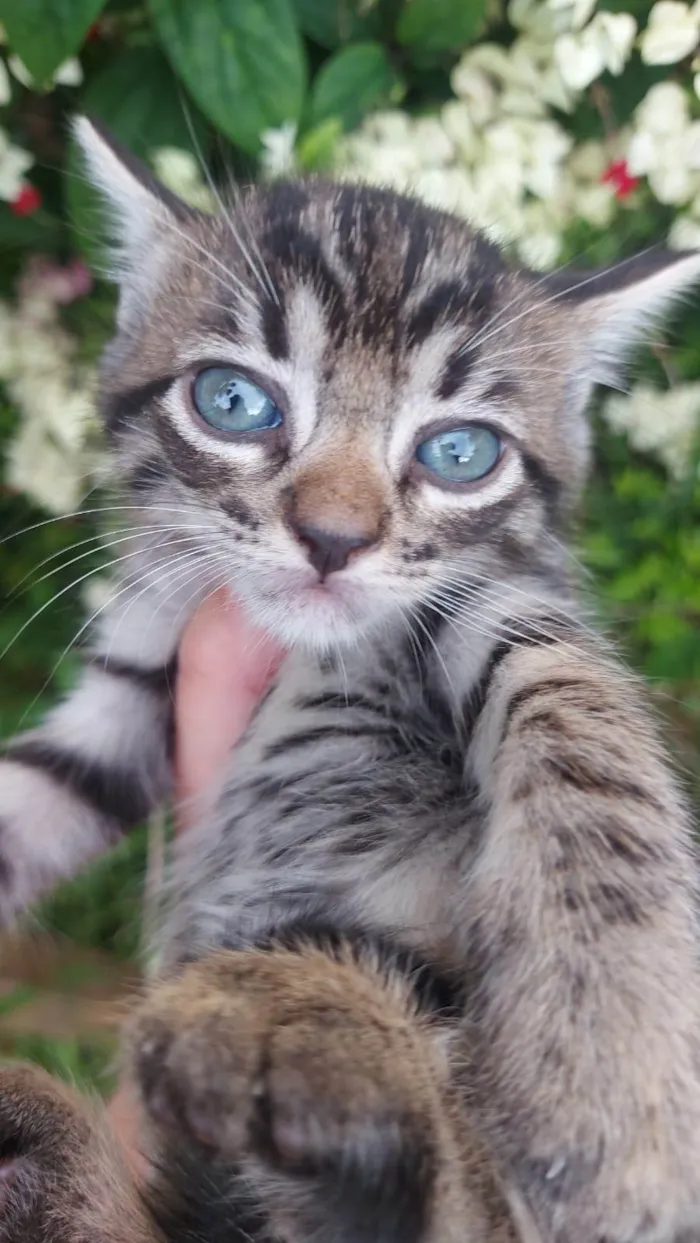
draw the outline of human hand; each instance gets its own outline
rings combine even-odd
[[[252,627],[226,593],[218,592],[205,601],[186,630],[180,643],[175,701],[175,746],[176,832],[186,831],[223,767],[227,756],[243,733],[258,702],[282,660],[283,652],[268,636]],[[143,1160],[140,1155],[138,1107],[126,1085],[122,1085],[111,1103],[110,1110],[113,1126],[122,1142],[128,1159],[137,1175],[143,1172]]]

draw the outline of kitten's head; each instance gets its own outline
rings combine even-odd
[[[551,280],[515,270],[464,222],[391,192],[312,180],[246,189],[215,217],[193,211],[167,192],[87,120],[75,126],[91,172],[119,223],[118,277],[121,289],[117,336],[105,355],[102,403],[118,463],[138,501],[194,534],[200,525],[202,557],[215,584],[225,581],[263,623],[286,641],[325,646],[347,640],[398,611],[409,613],[423,603],[442,609],[465,584],[536,570],[547,561],[551,538],[585,477],[588,453],[585,406],[594,382],[612,382],[631,348],[679,294],[700,278],[700,254],[649,255],[600,274],[562,274]]]

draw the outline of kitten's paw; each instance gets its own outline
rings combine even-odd
[[[435,1188],[441,1184],[446,1202],[452,1190],[438,1172],[450,1139],[443,1136],[435,1051],[397,989],[393,995],[376,975],[350,961],[338,961],[317,951],[220,952],[184,970],[179,978],[154,990],[131,1029],[131,1062],[146,1108],[165,1151],[188,1140],[216,1161],[233,1165],[251,1180],[266,1204],[273,1203],[281,1221],[292,1211],[309,1235],[325,1221],[329,1238],[349,1239],[351,1220],[358,1229],[352,1238],[428,1239],[435,1210]],[[483,1218],[465,1190],[459,1207],[460,1237],[468,1243],[483,1238]],[[342,1217],[344,1224],[333,1233],[329,1223]]]
[[[155,1243],[156,1237],[109,1133],[87,1103],[75,1093],[33,1065],[11,1064],[0,1067],[0,1243],[82,1243],[103,1238],[111,1243]]]
[[[367,1145],[395,1147],[400,1135],[412,1138],[409,1147],[421,1148],[425,1129],[419,1050],[407,1017],[389,1004],[376,983],[352,964],[335,962],[321,953],[223,951],[184,971],[180,978],[155,990],[132,1027],[130,1042],[136,1075],[148,1111],[162,1132],[185,1127],[197,1141],[234,1161],[254,1152],[282,1168],[322,1169],[334,1160],[361,1159]]]

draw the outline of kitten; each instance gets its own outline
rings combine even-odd
[[[498,1239],[488,1195],[470,1193],[469,1125],[521,1223],[533,1219],[540,1237],[575,1243],[667,1243],[700,1233],[700,1059],[696,866],[687,811],[637,683],[581,619],[560,538],[586,475],[590,447],[584,410],[594,382],[612,382],[633,345],[700,273],[700,254],[650,255],[603,273],[540,278],[510,268],[496,249],[459,221],[392,192],[313,181],[250,189],[216,218],[176,201],[87,120],[75,132],[120,226],[118,333],[104,356],[100,397],[117,479],[128,498],[113,601],[97,621],[81,684],[36,730],[13,741],[0,770],[0,906],[6,919],[115,839],[171,794],[171,689],[178,638],[197,601],[224,584],[292,650],[195,830],[179,845],[175,897],[164,934],[163,977],[132,1037],[132,1067],[156,1126],[215,1152],[282,1239]],[[310,1010],[291,1045],[284,1018],[265,1009],[266,989],[281,997],[296,977]],[[347,1170],[361,1225],[354,1227],[323,1179]],[[385,990],[387,1066],[378,1055],[376,988]],[[408,1084],[414,1081],[428,1140],[416,1141]],[[377,1178],[393,1205],[410,1204],[385,1225]],[[346,1091],[336,1100],[328,1068],[336,1057]],[[308,977],[306,955],[320,954],[328,975]]]

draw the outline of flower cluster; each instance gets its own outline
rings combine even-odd
[[[22,148],[12,143],[6,131],[0,127],[0,200],[13,204],[20,203],[20,212],[23,198],[27,197],[25,191],[33,189],[26,180],[26,174],[34,163],[32,155]]]
[[[94,377],[91,370],[76,361],[77,342],[59,323],[59,306],[87,293],[91,283],[89,272],[79,260],[63,268],[35,256],[20,282],[16,306],[0,302],[0,376],[7,394],[21,416],[18,430],[9,447],[5,480],[10,487],[22,491],[50,512],[63,513],[72,510],[85,492],[96,459],[90,444],[94,423],[93,393]]]
[[[336,144],[333,169],[340,177],[361,179],[415,192],[434,205],[456,211],[498,241],[512,247],[529,267],[547,270],[562,259],[571,225],[581,220],[599,233],[624,224],[624,214],[651,203],[678,208],[668,237],[672,246],[700,248],[700,1],[660,0],[650,5],[640,29],[633,13],[600,7],[596,0],[508,0],[506,11],[513,38],[499,43],[487,37],[467,49],[450,73],[451,97],[439,108],[416,115],[397,108],[374,113]],[[25,418],[11,451],[11,479],[53,508],[72,502],[84,476],[82,427],[89,425],[84,375],[76,379],[72,344],[60,328],[46,282],[27,280],[17,310],[0,306],[0,372]],[[693,385],[665,395],[637,388],[629,404],[616,397],[606,407],[611,422],[659,456],[675,474],[686,460],[697,410]],[[216,207],[216,190],[192,153],[169,147],[150,152],[156,175],[185,201],[205,211]],[[26,178],[33,159],[0,128],[0,195],[18,215],[35,210],[41,200]],[[606,82],[624,73],[632,57],[650,66],[674,66],[673,76],[651,86],[631,116],[616,117]],[[261,135],[260,173],[268,177],[288,174],[304,163],[304,142],[292,121]],[[0,61],[0,106],[8,102],[17,83],[30,83],[26,68],[14,56]],[[601,137],[581,141],[578,117],[592,106],[599,113]],[[63,85],[77,85],[83,71],[74,59],[60,67],[53,79]],[[641,409],[658,411],[658,433],[652,434],[652,417],[643,418]],[[29,357],[45,360],[46,374],[28,363]],[[39,393],[48,384],[51,401]],[[34,348],[39,333],[46,347]]]
[[[33,156],[22,148],[13,144],[5,130],[0,127],[0,200],[10,203],[15,213],[20,216],[29,214],[38,208],[41,202],[39,192],[25,178],[34,162]],[[0,57],[0,107],[5,107],[11,102],[13,95],[13,83],[26,87],[34,87],[34,79],[18,56],[10,55],[6,62]],[[50,85],[79,86],[83,79],[82,68],[78,59],[74,57],[62,63],[52,76]],[[0,25],[0,44],[6,43],[6,33]]]
[[[488,41],[468,49],[450,76],[454,96],[437,115],[413,118],[400,111],[376,114],[340,145],[338,162],[341,173],[412,190],[432,202],[459,212],[500,241],[515,244],[524,262],[545,269],[558,260],[566,227],[578,217],[604,228],[635,185],[623,162],[626,134],[617,132],[605,142],[590,142],[577,146],[557,114],[573,111],[584,90],[605,71],[619,75],[631,52],[637,29],[635,20],[627,13],[594,12],[595,0],[511,0],[507,13],[518,34],[509,48]]]
[[[603,410],[606,420],[613,430],[625,433],[634,447],[640,451],[657,457],[673,477],[682,478],[687,474],[689,462],[697,450],[700,425],[700,382],[678,384],[664,391],[642,383],[633,387],[628,394],[614,394],[607,399]]]

